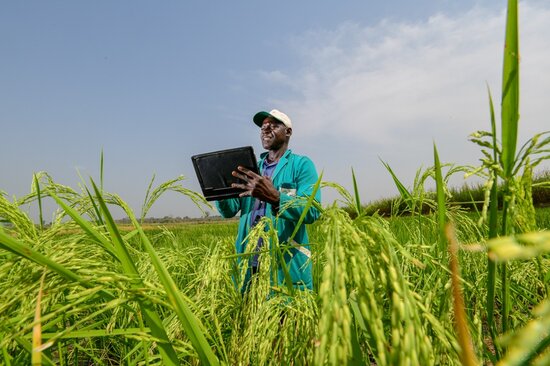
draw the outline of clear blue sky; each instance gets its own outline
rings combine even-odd
[[[292,151],[310,156],[326,179],[351,188],[351,167],[355,168],[364,202],[397,194],[378,158],[388,162],[406,185],[410,185],[418,168],[432,164],[432,141],[437,143],[442,161],[460,164],[477,164],[480,149],[466,140],[469,133],[490,128],[486,84],[491,87],[497,106],[500,91],[505,1],[486,0],[352,1],[333,2],[305,1],[214,1],[13,1],[0,4],[0,190],[19,197],[29,192],[33,173],[46,170],[59,183],[78,189],[79,173],[98,179],[101,149],[105,156],[105,190],[118,194],[138,211],[153,173],[158,183],[182,175],[188,177],[183,186],[199,191],[190,158],[193,154],[251,144],[260,153],[258,130],[250,120],[258,110],[282,109],[292,118],[295,127],[291,143]],[[550,43],[550,1],[520,2],[521,104],[520,142],[537,132],[549,129]],[[201,214],[186,197],[166,195],[149,213],[153,216],[197,216]],[[336,198],[334,192],[323,192],[326,204]]]

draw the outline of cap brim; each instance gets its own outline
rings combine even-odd
[[[253,120],[255,124],[259,127],[261,127],[265,118],[269,117],[273,117],[271,114],[265,111],[261,111],[254,115]]]

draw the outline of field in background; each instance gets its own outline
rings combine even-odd
[[[166,229],[172,232],[175,236],[181,240],[182,245],[186,245],[189,241],[185,238],[193,238],[197,236],[208,235],[213,235],[222,238],[226,236],[236,236],[239,221],[235,220],[220,219],[215,221],[186,223],[186,222],[167,224],[155,224],[153,223],[142,226],[144,230],[153,234],[162,232]],[[538,228],[545,230],[550,230],[550,207],[542,207],[536,209],[536,221]],[[415,220],[408,217],[394,217],[387,217],[391,227],[398,231],[399,227],[410,225],[408,221]],[[314,241],[319,234],[319,230],[316,224],[308,225],[308,229],[310,236],[310,240]],[[479,219],[479,213],[470,212],[466,213],[474,223]],[[129,231],[134,228],[129,225],[118,225],[122,231]]]

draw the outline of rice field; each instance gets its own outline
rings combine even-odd
[[[13,226],[4,228],[0,234],[3,249],[0,269],[2,281],[0,308],[3,358],[4,364],[28,364],[37,350],[41,353],[41,364],[165,364],[170,354],[161,354],[159,336],[148,323],[145,306],[155,311],[178,364],[218,363],[237,364],[332,364],[344,362],[348,364],[460,364],[461,350],[454,319],[448,258],[437,253],[437,221],[435,216],[410,216],[389,218],[360,216],[352,220],[344,210],[336,206],[325,208],[321,220],[309,228],[312,237],[315,292],[296,291],[292,294],[271,287],[269,269],[261,273],[252,291],[243,298],[231,279],[240,272],[234,252],[235,222],[182,225],[178,227],[148,229],[141,238],[138,230],[109,232],[108,223],[92,222],[88,228],[79,226],[73,221],[55,223],[40,230],[4,198],[2,202],[3,218],[10,209]],[[460,252],[461,283],[472,344],[480,361],[493,362],[497,346],[506,349],[504,337],[494,344],[486,328],[487,267],[486,226],[479,226],[475,215],[458,211],[448,213],[463,248]],[[549,263],[546,257],[540,256],[510,263],[512,312],[511,327],[519,332],[533,322],[533,308],[544,303]],[[203,360],[187,329],[186,316],[180,316],[159,271],[152,262],[157,258],[174,283],[197,329],[204,336],[206,352],[213,354],[213,360]],[[119,235],[138,273],[129,273],[113,248],[101,244],[102,239],[110,240]],[[537,223],[548,222],[550,209],[537,210]],[[147,240],[154,249],[154,255],[143,247]],[[266,252],[262,263],[269,263],[270,253]],[[499,324],[502,314],[497,306],[496,317]]]
[[[519,57],[516,1],[509,1],[503,74],[502,115],[498,131],[489,91],[490,130],[472,133],[471,140],[480,147],[481,163],[478,167],[457,167],[441,162],[434,144],[434,165],[420,172],[411,189],[398,178],[399,173],[387,166],[406,210],[389,218],[368,214],[360,199],[354,174],[352,193],[335,182],[319,181],[314,189],[335,190],[342,196],[338,203],[300,201],[307,208],[316,204],[323,214],[310,228],[315,291],[298,291],[291,286],[275,287],[271,276],[280,269],[290,244],[278,241],[269,223],[263,220],[252,233],[251,242],[263,235],[265,246],[260,254],[261,267],[245,296],[239,291],[247,268],[242,258],[253,253],[235,254],[236,222],[149,228],[142,224],[151,206],[165,191],[175,191],[203,208],[207,203],[199,194],[186,189],[182,176],[156,186],[151,181],[141,212],[135,213],[119,195],[104,189],[102,167],[99,180],[83,181],[79,191],[55,182],[47,173],[35,173],[32,191],[24,197],[10,199],[0,191],[0,363],[7,365],[265,365],[269,364],[312,365],[497,365],[550,365],[550,304],[548,297],[550,274],[550,209],[534,209],[531,192],[533,170],[549,157],[547,131],[533,137],[517,150],[519,107]],[[466,173],[484,178],[485,204],[480,212],[466,212],[450,204],[449,176]],[[53,200],[59,205],[59,213],[50,225],[43,224],[42,201]],[[117,226],[110,212],[116,205],[131,219],[131,226]],[[29,206],[39,214],[39,223],[32,222],[27,212]],[[426,183],[436,181],[436,192],[426,191]]]

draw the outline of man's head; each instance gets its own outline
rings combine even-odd
[[[290,137],[292,134],[292,123],[289,117],[285,114],[275,109],[270,112],[258,112],[253,118],[254,123],[260,127],[260,134],[262,145],[266,150],[278,150],[282,149],[286,150]]]

